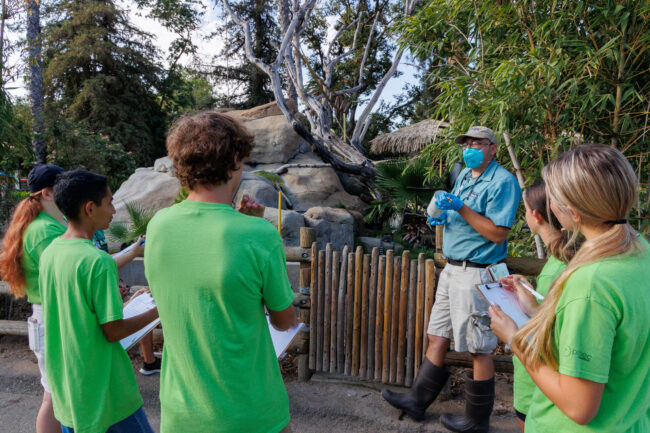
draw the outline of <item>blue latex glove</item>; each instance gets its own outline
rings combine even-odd
[[[440,195],[440,196],[436,198],[435,204],[439,209],[448,210],[452,210],[457,211],[461,209],[464,203],[455,195],[450,193],[445,193]]]
[[[447,212],[445,211],[438,217],[428,217],[427,221],[431,226],[435,226],[444,225],[447,223]]]

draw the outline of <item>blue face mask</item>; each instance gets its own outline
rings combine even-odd
[[[475,169],[479,167],[482,163],[484,158],[483,152],[479,149],[471,148],[465,148],[463,151],[463,158],[465,163],[467,167],[471,169]]]

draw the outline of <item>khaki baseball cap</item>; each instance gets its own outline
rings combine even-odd
[[[482,126],[473,126],[464,134],[458,135],[455,139],[455,144],[463,144],[466,137],[473,138],[485,138],[489,139],[491,143],[497,144],[496,136],[493,131],[489,128]]]

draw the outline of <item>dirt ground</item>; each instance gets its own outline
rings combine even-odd
[[[399,412],[387,404],[379,395],[383,385],[364,382],[353,383],[349,381],[342,382],[322,375],[314,375],[309,382],[298,382],[291,360],[288,356],[283,365],[285,384],[290,398],[291,426],[295,433],[348,433],[370,432],[374,433],[415,432],[425,433],[448,432],[439,422],[440,414],[447,412],[461,413],[463,408],[461,377],[463,369],[454,369],[449,393],[442,396],[429,408],[425,422],[418,423],[406,418],[398,420]],[[14,433],[33,432],[37,413],[42,397],[42,389],[36,359],[28,347],[26,337],[0,336],[0,430]],[[519,428],[512,409],[512,375],[497,374],[497,399],[491,422],[491,433],[519,433]],[[144,401],[144,408],[154,429],[158,432],[160,419],[160,410],[158,398],[159,386],[159,375],[145,376],[135,372]],[[141,359],[136,350],[130,353],[136,371],[141,366]],[[393,386],[394,390],[400,391],[405,389]]]

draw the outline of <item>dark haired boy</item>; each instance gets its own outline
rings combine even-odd
[[[39,281],[43,302],[45,330],[45,362],[50,385],[55,416],[61,422],[63,432],[153,432],[141,407],[142,401],[129,358],[118,341],[153,321],[158,314],[155,308],[134,318],[122,319],[122,302],[118,288],[118,275],[115,261],[109,254],[96,248],[92,241],[93,234],[99,229],[107,228],[115,211],[106,177],[81,170],[61,173],[54,188],[54,201],[68,220],[68,227],[65,233],[51,243],[41,256]]]
[[[231,207],[232,199],[242,176],[242,163],[252,148],[252,136],[235,120],[219,113],[205,112],[185,117],[175,123],[168,134],[167,145],[176,175],[190,193],[185,201],[158,212],[148,225],[145,259],[145,272],[159,309],[165,340],[161,378],[161,432],[263,432],[276,433],[286,428],[290,418],[288,400],[268,329],[264,308],[268,309],[271,322],[277,329],[287,329],[297,322],[292,305],[293,293],[288,282],[283,242],[276,229],[265,219],[242,214]]]

